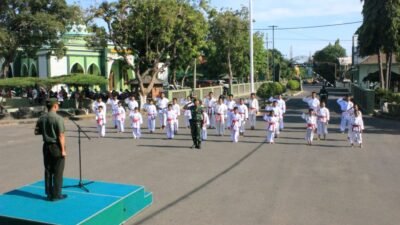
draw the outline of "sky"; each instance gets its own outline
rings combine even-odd
[[[272,49],[272,30],[265,30],[273,25],[278,27],[275,33],[274,46],[287,58],[294,57],[307,57],[322,49],[330,43],[334,43],[338,38],[340,43],[346,50],[347,55],[351,57],[352,36],[361,24],[359,23],[348,25],[309,29],[279,30],[281,28],[298,27],[344,23],[362,21],[362,4],[360,0],[253,0],[253,8],[254,32],[258,32],[268,33],[268,48]],[[229,8],[234,10],[249,6],[249,0],[210,0],[211,5],[218,9]],[[69,4],[76,3],[84,7],[104,1],[102,0],[67,0]]]

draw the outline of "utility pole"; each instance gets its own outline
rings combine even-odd
[[[197,58],[195,58],[194,61],[194,66],[193,81],[193,93],[196,89],[197,83],[196,85],[197,80],[196,82],[197,76]],[[199,95],[198,97],[200,97]]]
[[[275,81],[279,81],[279,79],[276,79],[275,70],[275,49],[274,44],[275,36],[274,36],[276,25],[269,26],[272,28],[272,46],[273,44],[272,49],[272,59],[273,67],[272,65],[273,80]]]
[[[250,38],[250,85],[251,93],[253,93],[255,92],[254,87],[254,68],[253,49],[253,26],[252,9],[252,0],[249,0],[249,22],[250,32],[249,30]]]
[[[266,31],[266,44],[267,56],[266,54],[267,58],[267,62],[266,60],[267,66],[266,77],[269,78],[269,54],[268,49],[269,51],[268,46],[268,34]]]

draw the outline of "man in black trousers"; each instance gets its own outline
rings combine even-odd
[[[43,141],[43,150],[45,173],[45,192],[49,201],[58,201],[66,198],[68,196],[61,193],[63,182],[63,174],[65,163],[66,152],[65,145],[65,132],[64,119],[60,116],[56,114],[59,108],[59,104],[57,100],[52,98],[45,103],[49,112],[39,118],[36,124],[35,131],[35,135],[42,135]]]

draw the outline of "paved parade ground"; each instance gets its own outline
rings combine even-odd
[[[304,139],[306,125],[300,117],[307,107],[300,99],[311,92],[312,86],[301,95],[292,98],[287,102],[286,127],[274,145],[265,144],[265,124],[259,116],[257,129],[253,131],[248,130],[236,145],[230,142],[228,130],[225,137],[215,136],[215,130],[209,130],[209,140],[203,144],[201,150],[189,149],[192,144],[188,129],[182,128],[174,140],[170,140],[159,130],[154,134],[149,134],[144,124],[143,137],[139,140],[133,140],[129,126],[124,134],[116,133],[115,129],[108,128],[106,138],[98,139],[94,120],[83,120],[77,122],[94,138],[90,141],[83,139],[82,146],[83,178],[92,180],[143,185],[154,194],[154,204],[126,224],[181,225],[185,224],[198,225],[344,225],[391,225],[400,223],[400,122],[385,120],[364,116],[365,130],[363,148],[350,148],[346,135],[338,132],[339,115],[334,113],[338,108],[335,102],[336,96],[331,96],[327,107],[332,111],[328,140],[324,141],[315,141],[313,146],[307,146]],[[20,186],[43,179],[42,146],[41,137],[33,135],[33,124],[0,126],[0,192],[6,192]],[[66,120],[67,132],[67,159],[64,176],[78,178],[78,161],[77,134],[74,124]]]

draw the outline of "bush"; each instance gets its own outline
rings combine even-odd
[[[290,90],[299,90],[300,88],[300,82],[297,80],[289,80],[287,84],[287,88]]]
[[[258,89],[256,94],[261,98],[266,99],[272,96],[278,95],[284,93],[285,91],[285,86],[278,82],[273,82],[275,83],[263,83]]]
[[[398,95],[389,90],[386,90],[380,89],[379,88],[375,90],[375,95],[377,102],[387,102],[391,103],[393,102],[400,103],[400,95]]]

